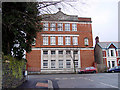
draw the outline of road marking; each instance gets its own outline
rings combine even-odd
[[[69,79],[67,78],[61,78],[64,80]]]
[[[69,78],[71,79],[75,79],[75,77],[71,77],[73,78]]]
[[[61,78],[56,78],[54,79],[59,80]]]
[[[119,88],[118,87],[108,84],[101,82],[98,83],[108,86],[115,88]]]

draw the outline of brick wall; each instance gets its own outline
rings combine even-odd
[[[81,68],[89,67],[94,65],[94,50],[80,50],[80,54],[81,64]]]
[[[41,56],[41,51],[39,50],[32,50],[29,54],[28,52],[26,56],[27,62],[27,70],[30,71],[40,71],[41,65],[41,58],[40,54]]]

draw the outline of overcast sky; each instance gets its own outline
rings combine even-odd
[[[101,42],[102,41],[118,41],[118,1],[120,1],[120,0],[68,0],[71,1],[76,1],[74,2],[70,2],[73,6],[74,7],[67,6],[67,5],[64,7],[61,5],[56,6],[56,8],[57,8],[61,7],[63,12],[69,15],[78,15],[80,17],[91,17],[92,19],[92,24],[93,38],[93,42],[95,42],[94,40],[96,36],[99,36]],[[55,9],[51,11],[53,12],[51,13],[55,13],[59,10]],[[51,7],[51,8],[55,8],[53,7],[55,6]],[[66,6],[68,7],[66,8],[65,8]]]

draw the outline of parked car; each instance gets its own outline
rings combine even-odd
[[[82,69],[79,71],[78,72],[79,74],[86,73],[96,73],[97,71],[98,70],[94,67],[87,67],[83,69]]]
[[[115,66],[115,67],[108,69],[107,72],[120,72],[120,66]]]

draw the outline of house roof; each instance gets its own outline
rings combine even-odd
[[[68,15],[64,13],[60,10],[56,13],[54,14],[44,14],[40,16],[42,16],[42,20],[47,21],[67,21],[80,22],[91,22],[91,18],[79,17],[76,15]]]
[[[102,48],[109,48],[109,47],[112,43],[116,48],[120,48],[120,42],[99,42],[98,45]]]

